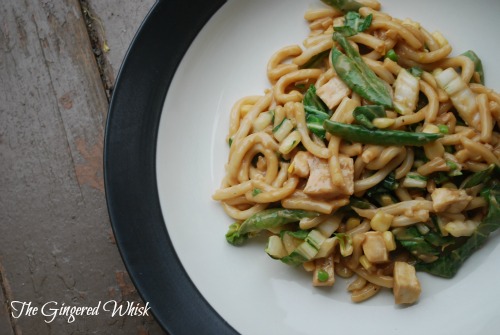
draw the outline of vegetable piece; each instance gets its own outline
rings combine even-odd
[[[313,217],[321,215],[315,212],[294,209],[274,208],[264,210],[253,215],[242,223],[241,224],[237,223],[231,224],[228,231],[226,234],[226,240],[231,244],[236,245],[240,245],[248,238],[250,233],[257,233],[264,229],[279,227],[292,222],[296,222],[305,217]]]
[[[415,268],[411,265],[405,262],[396,261],[394,267],[394,284],[393,291],[395,299],[395,304],[411,304],[416,302],[419,298],[421,291],[421,287],[418,278],[417,279]]]
[[[334,235],[339,241],[341,255],[344,257],[350,256],[353,252],[352,238],[351,235],[343,233],[338,233]]]
[[[335,283],[334,268],[334,262],[333,255],[329,255],[329,256],[315,261],[315,267],[313,279],[313,286],[331,286]]]
[[[500,227],[500,185],[496,185],[489,189],[484,193],[489,204],[488,214],[484,220],[479,225],[472,235],[468,238],[466,242],[459,247],[453,250],[449,253],[441,257],[436,261],[428,264],[422,263],[416,263],[416,269],[418,270],[425,271],[431,274],[447,278],[451,278],[456,275],[456,274],[464,262],[477,250],[485,243],[489,235]]]
[[[323,124],[325,130],[334,135],[352,142],[358,142],[366,144],[374,144],[387,146],[391,145],[422,146],[427,143],[432,142],[442,137],[444,134],[434,133],[417,133],[395,130],[371,130],[361,126],[346,124],[328,120],[325,120]]]
[[[408,72],[413,76],[419,78],[421,77],[423,73],[423,69],[417,66],[415,66],[410,68],[409,67]]]
[[[345,13],[351,11],[357,11],[364,6],[360,3],[354,0],[322,0],[322,2],[341,11]]]
[[[330,52],[330,50],[326,50],[324,51],[319,53],[312,57],[305,63],[301,66],[300,65],[300,69],[304,69],[315,68],[319,67],[324,60],[327,59]]]
[[[391,60],[395,62],[397,62],[399,57],[398,56],[394,50],[395,49],[391,49],[386,53],[385,57],[390,59]]]
[[[286,256],[287,254],[281,239],[278,235],[273,235],[269,237],[267,245],[265,251],[268,255],[274,259],[281,259],[281,258]]]
[[[303,101],[304,109],[306,117],[306,124],[309,130],[321,138],[324,138],[325,134],[325,130],[322,126],[323,121],[330,118],[330,112],[325,104],[316,93],[316,89],[314,85],[311,85],[304,95]]]
[[[294,250],[290,254],[286,256],[281,258],[281,261],[289,265],[296,266],[308,261],[312,260],[318,253],[323,243],[326,239],[318,230],[313,229],[309,233],[303,242]]]
[[[484,170],[477,172],[473,174],[465,180],[464,181],[460,188],[465,189],[473,187],[483,183],[486,183],[491,177],[493,173],[496,169],[498,169],[495,164],[491,164],[489,167]]]
[[[478,82],[484,85],[484,73],[481,59],[480,59],[474,51],[470,50],[466,51],[462,55],[467,57],[472,60],[475,66],[475,72],[477,72],[479,76],[480,82]]]
[[[403,181],[402,186],[408,188],[426,188],[427,186],[427,181],[428,181],[427,177],[423,176],[416,172],[408,172]]]
[[[355,35],[359,32],[363,32],[368,29],[371,24],[373,15],[371,14],[365,17],[366,18],[361,17],[359,13],[352,11],[350,11],[345,14],[344,26],[335,26],[334,31],[338,32],[347,37]]]
[[[479,129],[479,113],[477,113],[477,105],[475,95],[466,83],[453,68],[449,68],[434,75],[434,76],[439,87],[443,89],[449,96],[460,117],[470,126]]]
[[[367,100],[390,109],[393,107],[390,89],[384,81],[379,78],[363,60],[360,55],[342,34],[335,32],[333,35],[333,39],[338,42],[343,49],[345,53],[344,55],[336,46],[332,50],[331,60],[336,72],[343,81],[355,92]]]
[[[390,231],[384,231],[382,234],[386,247],[387,251],[392,251],[396,250],[397,247],[393,233]]]
[[[316,254],[315,258],[319,259],[320,258],[326,257],[333,254],[334,250],[338,243],[338,239],[334,237],[332,237],[324,240],[324,241],[319,249],[317,254]]]
[[[403,115],[408,115],[414,112],[416,108],[419,96],[420,89],[419,84],[419,79],[414,76],[404,69],[402,69],[399,73],[395,82],[394,83],[394,96],[393,100],[395,111]]]
[[[294,126],[293,122],[289,119],[288,118],[284,118],[280,124],[275,127],[272,131],[275,138],[280,142],[284,140],[292,131],[294,127]]]
[[[301,141],[301,137],[300,133],[296,130],[292,131],[285,139],[284,138],[279,148],[279,152],[283,154],[287,154],[291,152]]]
[[[353,116],[357,123],[368,128],[372,129],[376,128],[372,123],[373,120],[379,118],[385,118],[387,115],[384,108],[378,105],[367,105],[361,106],[356,107],[353,111]]]
[[[437,260],[440,255],[440,251],[431,244],[425,239],[426,235],[422,235],[415,226],[409,226],[411,227],[394,229],[393,233],[397,241],[415,257],[420,260],[425,262],[429,262]]]
[[[258,117],[254,120],[253,125],[253,130],[256,132],[263,130],[272,123],[272,122],[274,118],[274,114],[271,110],[266,112],[260,113]]]
[[[388,231],[391,225],[394,218],[394,216],[390,214],[383,212],[382,210],[378,210],[373,218],[371,219],[370,224],[371,228],[375,231],[382,232]]]

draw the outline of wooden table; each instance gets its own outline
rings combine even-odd
[[[112,300],[143,304],[128,276],[115,244],[107,212],[103,182],[103,141],[108,105],[117,73],[128,46],[154,0],[123,1],[119,0],[1,0],[0,5],[0,285],[0,334],[164,334],[151,316],[110,316],[109,312],[88,316],[77,316],[75,322],[68,322],[68,318],[59,316],[47,324],[47,316],[23,314],[16,319],[12,301],[26,302],[39,308],[51,301],[68,306],[92,306]]]

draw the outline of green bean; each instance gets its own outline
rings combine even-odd
[[[393,145],[421,146],[440,138],[444,135],[437,133],[417,133],[395,130],[371,130],[361,126],[346,124],[328,120],[325,120],[323,125],[326,131],[327,131],[331,134],[352,142],[357,142],[367,144],[374,144],[388,146]]]
[[[346,85],[350,87],[355,92],[367,100],[390,109],[393,108],[392,98],[387,84],[374,73],[371,69],[362,59],[359,53],[350,45],[345,36],[336,32],[333,35],[334,40],[338,42],[345,52],[345,55],[336,46],[332,50],[331,60],[336,72]]]

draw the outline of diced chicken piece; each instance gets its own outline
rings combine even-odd
[[[304,189],[304,193],[315,196],[331,196],[334,192],[334,186],[333,186],[329,171],[329,166],[326,160],[315,157],[309,161],[310,174],[306,185]]]
[[[385,241],[381,232],[370,231],[365,233],[365,238],[362,245],[364,255],[365,255],[369,262],[374,263],[380,263],[387,262],[389,259]]]
[[[339,155],[339,165],[341,169],[343,183],[340,185],[333,185],[328,161],[317,157],[306,151],[300,151],[294,156],[292,163],[293,169],[292,174],[302,178],[309,178],[303,192],[311,196],[321,196],[327,198],[331,198],[343,195],[351,195],[354,191],[354,164],[353,159],[345,155]]]
[[[471,236],[472,234],[476,229],[480,223],[475,221],[469,220],[465,220],[467,221],[452,221],[447,223],[444,227],[445,230],[455,237],[467,236]]]
[[[292,164],[293,166],[293,174],[299,176],[297,177],[306,178],[308,177],[310,172],[309,167],[309,160],[312,159],[313,155],[307,151],[299,151],[294,157]]]
[[[350,195],[354,194],[354,160],[351,158],[345,155],[340,154],[342,155],[339,155],[339,161],[340,167],[342,171],[342,175],[344,180],[343,190],[343,194]]]
[[[330,256],[323,258],[315,260],[315,269],[313,275],[313,286],[333,286],[335,282],[334,269],[334,258],[332,253]]]
[[[464,190],[445,188],[437,188],[432,192],[431,196],[433,203],[433,207],[436,212],[440,212],[459,213],[463,211],[467,206],[472,199],[472,196],[467,195],[466,191]]]
[[[328,107],[329,109],[333,109],[341,102],[343,98],[348,96],[351,92],[350,88],[339,78],[340,77],[335,76],[328,81],[328,82],[317,89],[316,93],[321,99]]]
[[[418,278],[417,279],[415,268],[411,265],[405,262],[401,262],[397,261],[394,266],[394,282],[393,291],[395,299],[395,304],[411,304],[416,302],[419,298],[421,291],[421,287]]]

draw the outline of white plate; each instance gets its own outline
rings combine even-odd
[[[403,308],[394,305],[392,295],[389,291],[361,304],[351,303],[346,288],[347,282],[339,280],[333,288],[312,288],[310,275],[271,259],[264,252],[265,242],[251,241],[242,247],[233,247],[225,241],[224,235],[231,221],[211,196],[218,187],[223,176],[228,149],[225,139],[228,128],[229,111],[236,100],[247,95],[262,94],[269,84],[266,78],[266,65],[270,55],[283,46],[301,43],[309,31],[303,16],[309,6],[322,6],[319,1],[274,0],[270,1],[241,1],[231,0],[216,13],[198,35],[179,66],[166,99],[160,124],[157,151],[157,177],[162,210],[169,233],[179,257],[189,276],[205,298],[224,319],[242,334],[358,334],[367,331],[373,334],[478,334],[492,334],[500,325],[500,291],[496,288],[500,279],[500,242],[497,235],[467,261],[454,279],[446,280],[419,273],[423,290],[420,301],[415,305]],[[467,1],[448,0],[432,1],[386,0],[382,2],[383,10],[393,16],[403,19],[408,17],[420,23],[431,32],[438,30],[450,41],[456,55],[472,48],[482,59],[488,85],[500,92],[500,68],[497,64],[500,51],[497,34],[500,30],[500,0]]]

